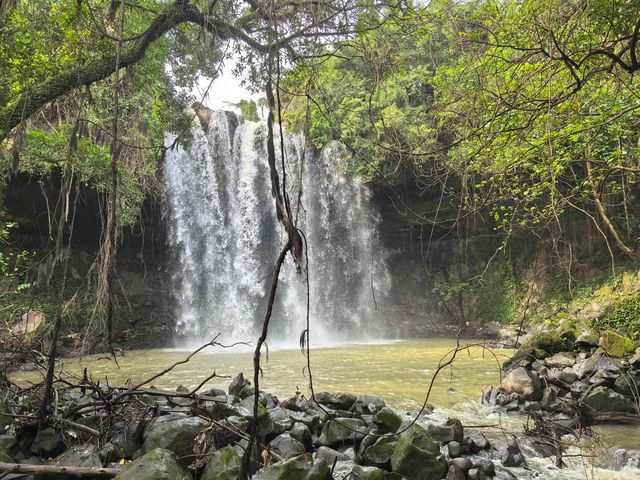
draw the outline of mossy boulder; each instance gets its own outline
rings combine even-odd
[[[380,437],[375,443],[364,450],[363,457],[365,462],[372,465],[385,465],[389,463],[397,445],[397,441],[395,437]]]
[[[52,427],[46,427],[46,428],[39,430],[31,446],[31,450],[36,454],[46,458],[55,457],[62,453],[65,450],[66,446],[64,442],[63,433]]]
[[[601,335],[598,343],[601,349],[607,354],[613,357],[619,358],[623,357],[626,353],[633,353],[635,349],[635,345],[632,340],[611,330],[605,330]]]
[[[113,480],[193,480],[190,472],[183,466],[179,464],[174,453],[164,449],[157,448],[150,451],[133,462],[124,466],[122,470]]]
[[[186,464],[190,463],[193,457],[193,448],[195,443],[195,439],[199,432],[208,427],[211,424],[207,421],[198,417],[182,417],[163,421],[161,417],[155,424],[150,426],[149,430],[146,434],[141,450],[143,454],[159,448],[171,451]]]
[[[397,444],[390,461],[393,473],[399,474],[410,480],[440,480],[444,475],[446,466],[440,452],[439,446],[432,440],[430,436],[424,428],[418,425],[414,425],[406,431],[402,433],[398,439]]]
[[[397,414],[387,407],[383,407],[380,411],[375,414],[373,418],[373,422],[380,427],[387,433],[395,433],[401,425],[402,421],[400,417]]]
[[[314,463],[312,455],[309,452],[291,459],[282,463],[276,475],[276,480],[328,480],[332,477],[329,466],[323,462]]]
[[[202,473],[201,480],[237,480],[240,474],[242,459],[238,452],[231,446],[227,446],[212,453]]]

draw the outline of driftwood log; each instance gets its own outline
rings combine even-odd
[[[19,464],[11,463],[4,463],[0,462],[0,477],[4,473],[30,474],[37,475],[53,474],[64,475],[73,478],[79,478],[88,477],[100,479],[110,479],[116,476],[120,471],[120,469],[108,468],[72,467],[66,466],[40,465]]]

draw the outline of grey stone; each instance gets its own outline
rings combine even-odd
[[[315,453],[315,458],[324,462],[329,465],[333,465],[334,461],[346,461],[351,460],[348,456],[340,452],[329,447],[324,446],[320,446]]]
[[[238,396],[242,391],[246,387],[250,386],[251,382],[245,379],[243,374],[241,371],[232,381],[229,386],[228,391],[229,395]]]
[[[465,442],[469,445],[470,448],[480,450],[484,450],[490,448],[490,443],[482,432],[472,432],[467,438]]]
[[[482,458],[478,459],[474,462],[474,468],[480,469],[484,472],[486,476],[493,477],[495,476],[495,464],[489,459]]]
[[[368,466],[355,465],[352,470],[352,474],[356,479],[361,480],[384,480],[386,477],[385,472],[381,469],[376,467]]]
[[[446,480],[466,480],[466,476],[464,471],[454,465],[450,465],[448,468],[447,474],[446,476]]]
[[[595,388],[584,397],[583,403],[594,411],[597,412],[618,412],[625,413],[633,411],[633,405],[631,401],[620,394],[604,386],[600,386]]]
[[[332,446],[336,446],[342,443],[350,442],[352,443],[363,438],[367,432],[365,423],[361,419],[351,418],[337,418],[334,420],[328,420],[323,426],[318,441],[318,445]]]
[[[232,446],[227,446],[223,448],[213,451],[208,460],[201,476],[201,480],[237,480],[240,475],[242,457]]]
[[[397,445],[397,441],[395,437],[381,437],[376,440],[376,442],[365,449],[363,454],[363,458],[366,463],[373,465],[386,465],[389,463]]]
[[[524,367],[518,367],[509,372],[502,382],[502,388],[507,394],[514,393],[518,393],[525,400],[540,400],[542,393],[542,386],[539,378]]]
[[[295,457],[305,453],[305,446],[297,440],[293,438],[287,433],[278,436],[268,443],[268,449],[277,455],[281,459],[287,459]]]
[[[586,377],[591,375],[597,371],[608,371],[615,372],[619,370],[621,365],[620,360],[603,356],[597,353],[574,366],[574,370],[580,379],[584,379]]]
[[[391,459],[392,472],[399,474],[411,480],[440,480],[446,471],[446,467],[440,453],[439,447],[432,439],[428,432],[423,428],[418,425],[414,425],[399,436],[397,444]]]
[[[551,368],[562,369],[568,367],[572,367],[576,363],[576,359],[574,354],[569,352],[561,352],[555,354],[550,357],[547,357],[544,361],[545,366]]]
[[[289,433],[290,433],[291,437],[295,439],[303,445],[305,449],[310,450],[312,446],[312,435],[310,429],[304,424],[300,422],[296,422],[291,429]]]
[[[506,447],[501,451],[501,463],[506,467],[521,467],[526,465],[525,459],[514,436],[508,440]]]
[[[471,468],[467,473],[469,480],[485,480],[486,476],[483,470],[478,468]]]
[[[141,450],[143,455],[156,449],[164,449],[175,453],[180,460],[186,464],[190,464],[194,454],[193,450],[196,436],[211,424],[207,421],[198,417],[182,417],[170,421],[158,422],[149,426]]]
[[[113,480],[192,480],[191,475],[187,469],[178,463],[174,453],[163,449],[158,448],[150,451],[133,462],[124,466],[119,474]]]
[[[66,448],[62,432],[57,430],[52,427],[46,427],[46,428],[39,430],[35,437],[31,446],[31,451],[36,454],[46,458],[55,457],[61,454]]]
[[[388,407],[384,407],[374,415],[373,419],[373,423],[381,427],[385,433],[395,433],[401,425],[402,421],[400,417]]]
[[[427,426],[427,430],[433,440],[444,444],[453,441],[457,441],[458,443],[462,443],[464,439],[464,430],[461,422],[457,419],[453,419],[449,418],[444,424],[430,424]]]
[[[449,464],[455,466],[465,472],[466,472],[472,468],[473,464],[471,460],[465,457],[460,457],[450,460]]]
[[[277,480],[331,480],[331,474],[329,466],[323,462],[314,463],[311,453],[307,453],[283,462],[280,466],[277,475]]]
[[[455,441],[452,441],[447,444],[448,453],[450,458],[454,458],[459,457],[462,455],[462,446],[459,442]]]
[[[386,404],[385,401],[378,397],[370,395],[363,395],[358,397],[352,405],[349,410],[361,414],[375,414],[387,405]]]

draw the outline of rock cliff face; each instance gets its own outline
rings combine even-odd
[[[117,257],[117,280],[120,293],[118,301],[116,323],[114,330],[118,341],[126,341],[129,347],[169,345],[174,328],[173,311],[167,266],[167,256],[160,206],[157,201],[147,200],[142,209],[139,223],[124,230]],[[12,241],[15,247],[35,252],[35,259],[43,258],[54,247],[49,234],[49,212],[58,197],[60,180],[54,175],[50,181],[39,183],[38,179],[22,175],[9,181],[4,193],[4,203],[8,219],[17,221],[18,229],[12,233]],[[94,190],[81,186],[79,190],[69,257],[70,277],[79,283],[83,280],[97,255],[101,229],[99,198]],[[29,282],[37,281],[38,269],[30,272]],[[70,319],[76,324],[82,324],[83,319]]]

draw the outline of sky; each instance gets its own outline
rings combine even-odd
[[[227,102],[236,103],[243,99],[254,99],[256,102],[261,95],[251,93],[241,85],[241,79],[232,74],[236,64],[236,58],[226,59],[221,71],[221,74],[215,79],[206,98],[201,102],[206,106],[213,109],[222,109],[240,111],[227,104]],[[192,92],[198,101],[201,99],[209,84],[211,79],[203,76],[199,81],[197,86]]]

